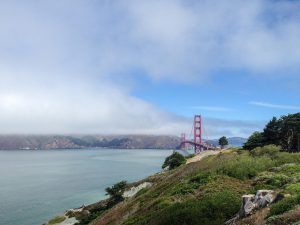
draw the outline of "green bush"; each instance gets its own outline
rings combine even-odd
[[[300,163],[300,154],[291,153],[285,152],[281,152],[277,155],[279,156],[276,158],[277,165],[280,165],[288,163]]]
[[[270,210],[269,216],[272,216],[281,214],[288,211],[292,209],[297,205],[300,203],[300,195],[297,195],[297,196],[285,198],[283,200],[276,202],[277,203],[271,205]]]
[[[54,224],[63,222],[66,218],[63,216],[56,216],[56,217],[50,220],[49,223],[50,224]]]
[[[134,216],[128,219],[123,223],[121,224],[124,225],[148,225],[149,223],[149,221],[152,215],[153,214],[149,213],[146,215],[142,215]]]
[[[252,156],[257,157],[266,156],[272,158],[277,158],[278,155],[281,150],[281,147],[279,146],[271,145],[267,145],[262,147],[257,147],[250,152]]]
[[[165,168],[169,166],[169,168],[170,170],[180,166],[180,165],[185,164],[186,160],[184,156],[177,152],[174,152],[174,153],[166,158],[162,166],[162,168]]]
[[[162,197],[158,199],[154,202],[154,204],[156,209],[162,209],[167,207],[173,204],[173,200],[172,202],[171,198],[167,197]]]
[[[212,173],[208,172],[201,172],[191,178],[190,181],[190,182],[197,183],[202,185],[207,183],[212,180],[215,176]]]
[[[247,150],[251,150],[257,147],[259,147],[263,145],[263,134],[261,132],[257,132],[257,131],[253,133],[248,139],[246,143],[244,143],[243,148]]]
[[[296,184],[291,184],[289,185],[285,188],[288,192],[296,194],[300,194],[300,183],[294,183]]]
[[[252,178],[258,174],[258,173],[268,169],[274,166],[275,162],[271,159],[267,157],[262,156],[264,157],[255,158],[247,156],[241,155],[240,155],[231,159],[222,161],[217,168],[217,172],[223,174],[239,179],[243,180],[247,179]]]
[[[169,195],[173,196],[174,195],[184,195],[190,193],[194,193],[192,192],[200,186],[200,184],[196,183],[192,183],[188,182],[190,183],[179,183],[174,186],[171,190],[169,194]]]
[[[272,168],[272,170],[276,170],[273,172],[279,172],[284,174],[288,176],[296,175],[300,175],[300,166],[299,164],[291,163],[287,163],[289,164],[284,164],[279,167]],[[289,154],[291,153],[286,153]]]
[[[177,203],[159,212],[159,215],[154,216],[152,221],[148,224],[163,225],[169,224],[176,225],[213,225],[222,224],[239,210],[240,206],[240,197],[237,193],[228,191],[223,191],[225,192],[213,193],[204,196],[200,201],[194,200],[189,200],[185,202],[181,203]]]
[[[256,179],[257,184],[264,184],[268,186],[268,187],[272,189],[276,188],[280,188],[284,186],[285,185],[290,182],[291,178],[290,177],[283,174],[266,173],[262,173],[264,174],[259,175]]]
[[[123,196],[122,196],[126,187],[127,183],[126,181],[122,181],[115,184],[111,187],[108,187],[104,190],[107,192],[106,195],[109,195],[111,200],[110,199],[110,204],[111,206],[121,201],[123,201]]]

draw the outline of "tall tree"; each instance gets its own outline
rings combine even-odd
[[[299,151],[300,147],[299,145],[300,143],[299,138],[300,140],[300,113],[295,113],[297,114],[290,114],[286,116],[281,117],[282,121],[282,125],[280,135],[280,143],[283,149],[293,152],[295,151]]]
[[[253,133],[248,139],[246,143],[244,143],[243,148],[247,150],[251,150],[257,147],[259,147],[263,146],[263,133],[259,132],[258,133],[257,131]]]
[[[280,143],[280,136],[282,124],[282,119],[278,119],[278,121],[276,117],[273,117],[266,125],[263,131],[262,136],[262,141],[263,145],[273,144],[275,145],[279,145]]]
[[[224,146],[228,145],[228,141],[226,137],[224,136],[222,136],[219,140],[219,144],[223,150]]]
[[[267,123],[262,133],[258,132],[253,133],[243,147],[246,149],[251,150],[256,147],[258,147],[270,144],[281,145],[282,149],[288,151],[292,152],[296,151],[300,151],[300,113],[296,113],[294,114],[290,114],[286,116],[282,116],[282,117],[278,119],[274,117]]]

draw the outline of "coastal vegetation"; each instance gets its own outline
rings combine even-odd
[[[122,196],[125,190],[127,183],[126,181],[122,181],[115,184],[112,187],[108,187],[105,189],[110,198],[109,199],[109,205],[114,205],[124,200],[123,196]]]
[[[280,147],[273,145],[269,145],[264,147],[259,147],[250,152],[239,149],[231,149],[225,150],[217,155],[210,156],[198,162],[182,165],[170,171],[147,178],[148,182],[152,182],[156,185],[148,189],[144,189],[132,198],[126,199],[116,207],[114,207],[96,220],[95,224],[151,224],[155,225],[172,224],[222,224],[231,218],[239,211],[241,203],[241,195],[248,193],[254,193],[260,189],[269,189],[274,190],[279,194],[289,196],[271,205],[271,211],[265,215],[266,219],[276,216],[290,210],[296,209],[299,202],[297,197],[300,184],[299,176],[300,170],[300,155],[282,152]]]
[[[295,152],[300,152],[300,113],[296,113],[294,114],[290,114],[279,118],[273,117],[266,125],[262,132],[255,132],[249,137],[248,141],[244,144],[243,148],[248,150],[252,150],[256,147],[261,147],[269,144],[280,145],[284,151]]]
[[[149,224],[157,225],[172,224],[189,224],[193,225],[202,224],[221,224],[230,219],[240,210],[241,202],[241,198],[243,194],[254,193],[258,190],[265,189],[273,190],[280,196],[276,202],[268,206],[269,211],[265,212],[264,217],[265,222],[269,224],[278,224],[281,214],[293,212],[293,216],[298,209],[300,189],[300,154],[283,152],[280,147],[273,145],[269,145],[262,147],[258,147],[250,152],[235,148],[224,150],[218,154],[207,157],[197,162],[186,164],[165,172],[151,176],[140,182],[152,182],[152,186],[141,190],[131,198],[127,198],[112,207],[102,211],[99,215],[91,224],[97,225],[104,224],[144,225]],[[300,221],[300,216],[295,216],[294,222]]]
[[[49,225],[60,223],[64,221],[65,219],[65,217],[63,216],[56,216],[56,217],[52,219],[49,221]]]
[[[180,165],[185,164],[186,160],[184,156],[183,156],[179,153],[178,152],[174,152],[174,153],[166,158],[162,166],[163,170],[165,168],[173,169],[180,166]]]
[[[110,198],[93,205],[84,207],[80,213],[73,214],[79,220],[78,224],[102,225],[107,224],[140,225],[165,225],[170,224],[177,225],[213,225],[224,224],[227,220],[227,224],[247,224],[251,225],[262,224],[274,225],[295,224],[300,223],[300,153],[296,153],[298,147],[296,143],[298,130],[300,121],[293,119],[291,124],[291,118],[296,118],[298,114],[280,118],[279,120],[273,118],[266,126],[263,132],[253,134],[245,144],[246,148],[229,148],[196,161],[186,164],[186,159],[178,153],[174,153],[166,159],[162,167],[170,169],[149,177],[134,184],[128,184],[123,181],[106,189]],[[236,216],[241,210],[242,196],[252,196],[256,193],[262,193],[262,190],[270,190],[274,195],[274,199],[260,209],[254,209],[249,216]],[[122,194],[127,189],[146,182],[153,184],[142,189],[134,195],[124,198]],[[276,139],[267,139],[271,130],[279,133]],[[293,136],[286,136],[290,129],[293,129]],[[86,220],[90,215],[94,215],[93,219]],[[286,143],[284,137],[289,138]],[[90,221],[85,224],[81,221]]]

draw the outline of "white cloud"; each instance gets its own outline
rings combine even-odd
[[[190,120],[164,111],[153,105],[132,96],[129,78],[136,70],[154,79],[171,80],[177,82],[202,82],[209,77],[210,72],[224,68],[253,70],[262,73],[288,68],[299,69],[300,62],[299,39],[300,34],[299,19],[300,2],[292,1],[249,1],[235,0],[231,2],[214,0],[210,1],[156,0],[150,2],[141,0],[121,1],[50,1],[0,1],[0,133],[164,133],[177,134],[190,127]],[[226,128],[232,127],[235,136],[245,127],[255,128],[244,122],[240,127],[233,120]],[[203,106],[208,110],[225,110],[225,108]],[[218,133],[226,132],[224,127],[218,127]],[[218,124],[210,123],[212,130]]]
[[[261,73],[268,73],[284,69],[288,70],[299,69],[300,59],[300,45],[298,39],[300,35],[300,19],[299,15],[300,5],[299,1],[262,1],[258,0],[250,1],[235,0],[231,2],[214,0],[210,1],[156,0],[150,2],[138,0],[124,1],[65,1],[61,2],[45,1],[40,3],[32,2],[23,3],[18,1],[2,2],[0,6],[0,20],[4,22],[0,26],[0,57],[1,61],[7,65],[12,66],[17,62],[19,68],[32,69],[26,67],[33,64],[40,68],[51,67],[52,71],[58,67],[75,66],[84,73],[95,73],[99,76],[110,76],[118,74],[131,74],[134,70],[138,69],[143,71],[154,79],[169,79],[177,81],[189,81],[206,79],[211,72],[224,68],[250,70]]]
[[[265,107],[270,108],[282,109],[295,110],[300,110],[300,106],[286,105],[275,104],[271,103],[263,102],[256,101],[252,101],[250,102],[249,103],[249,104],[257,106]]]
[[[300,55],[299,49],[300,45],[298,39],[300,35],[300,18],[298,12],[300,8],[300,3],[293,1],[247,1],[235,0],[229,3],[225,1],[191,1],[169,0],[163,1],[155,0],[150,2],[144,1],[132,1],[124,7],[125,20],[129,31],[125,38],[128,45],[133,47],[134,51],[129,53],[129,57],[151,76],[156,79],[172,79],[178,81],[189,81],[206,79],[208,75],[214,71],[226,68],[233,69],[244,69],[263,74],[267,74],[281,70],[289,71],[295,69],[299,69]]]

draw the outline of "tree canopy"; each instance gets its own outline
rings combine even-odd
[[[226,137],[224,136],[222,136],[219,140],[218,142],[222,149],[223,147],[224,149],[224,146],[228,145],[228,141]]]
[[[126,181],[122,181],[115,184],[111,187],[108,187],[105,189],[107,193],[105,194],[108,195],[109,195],[111,199],[114,204],[119,202],[123,200],[123,196],[122,196],[126,187],[127,183]]]
[[[271,144],[277,145],[281,145],[282,149],[286,151],[294,152],[296,151],[300,151],[300,112],[295,114],[291,114],[283,116],[278,119],[274,117],[268,122],[262,132],[255,132],[249,137],[248,141],[244,144],[244,148],[250,150],[254,149],[255,147],[259,147]]]
[[[174,152],[174,153],[166,158],[164,164],[163,162],[162,168],[165,168],[169,166],[169,169],[173,169],[181,165],[182,163],[183,165],[186,161],[185,157],[179,153],[178,152]]]
[[[257,147],[259,147],[263,146],[263,134],[260,132],[257,131],[255,132],[249,137],[247,141],[244,145],[243,148],[249,150],[251,150]]]

